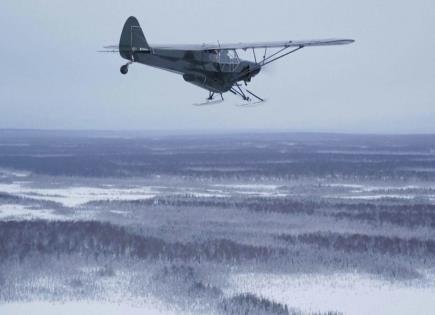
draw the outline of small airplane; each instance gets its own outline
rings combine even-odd
[[[123,28],[119,45],[104,46],[104,50],[99,52],[117,52],[128,62],[119,69],[123,75],[128,74],[129,66],[134,63],[138,63],[173,72],[182,75],[185,81],[205,89],[209,92],[206,102],[198,105],[206,105],[224,101],[223,94],[229,92],[239,96],[245,101],[249,103],[254,99],[257,103],[266,101],[246,88],[251,79],[260,73],[264,67],[280,59],[306,47],[319,46],[341,45],[353,43],[353,39],[337,39],[267,42],[226,44],[172,45],[149,45],[138,21],[135,17],[129,17]],[[241,60],[237,52],[252,50],[254,61]],[[262,58],[257,58],[257,52],[261,48]],[[214,101],[215,94],[220,95],[220,100]]]

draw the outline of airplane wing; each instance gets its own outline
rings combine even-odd
[[[272,48],[281,48],[300,47],[323,46],[341,45],[350,44],[355,41],[351,39],[323,39],[321,40],[307,40],[285,41],[266,42],[246,43],[218,44],[220,43],[210,44],[179,44],[181,45],[173,44],[165,45],[161,44],[157,45],[151,45],[151,49],[170,50],[193,51],[218,50],[245,50],[249,49]],[[119,52],[119,45],[111,45],[109,46],[104,46],[104,50],[99,52]]]
[[[320,46],[341,45],[350,44],[355,41],[351,39],[324,39],[322,40],[312,40],[290,41],[265,42],[247,43],[219,44],[220,43],[212,44],[188,45],[152,45],[152,48],[156,49],[167,50],[181,50],[192,51],[215,50],[240,50],[254,49],[265,48],[278,48],[301,47]]]

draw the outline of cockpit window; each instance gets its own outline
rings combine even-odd
[[[210,60],[213,62],[215,62],[223,64],[238,64],[240,63],[239,59],[235,50],[210,50],[206,52],[208,52]]]
[[[221,50],[220,55],[220,61],[221,63],[232,64],[238,64],[239,62],[239,60],[237,54],[235,50]]]

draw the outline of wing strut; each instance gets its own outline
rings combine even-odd
[[[289,47],[285,47],[283,48],[277,52],[267,57],[265,55],[261,63],[260,61],[259,65],[261,66],[265,66],[286,56],[304,48],[304,46],[300,46],[296,48],[283,54],[280,54],[289,49]]]

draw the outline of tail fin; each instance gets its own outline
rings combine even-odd
[[[121,36],[119,46],[120,55],[126,59],[132,60],[134,53],[138,51],[149,51],[150,49],[143,32],[138,21],[135,17],[131,16],[127,20],[124,25]]]

